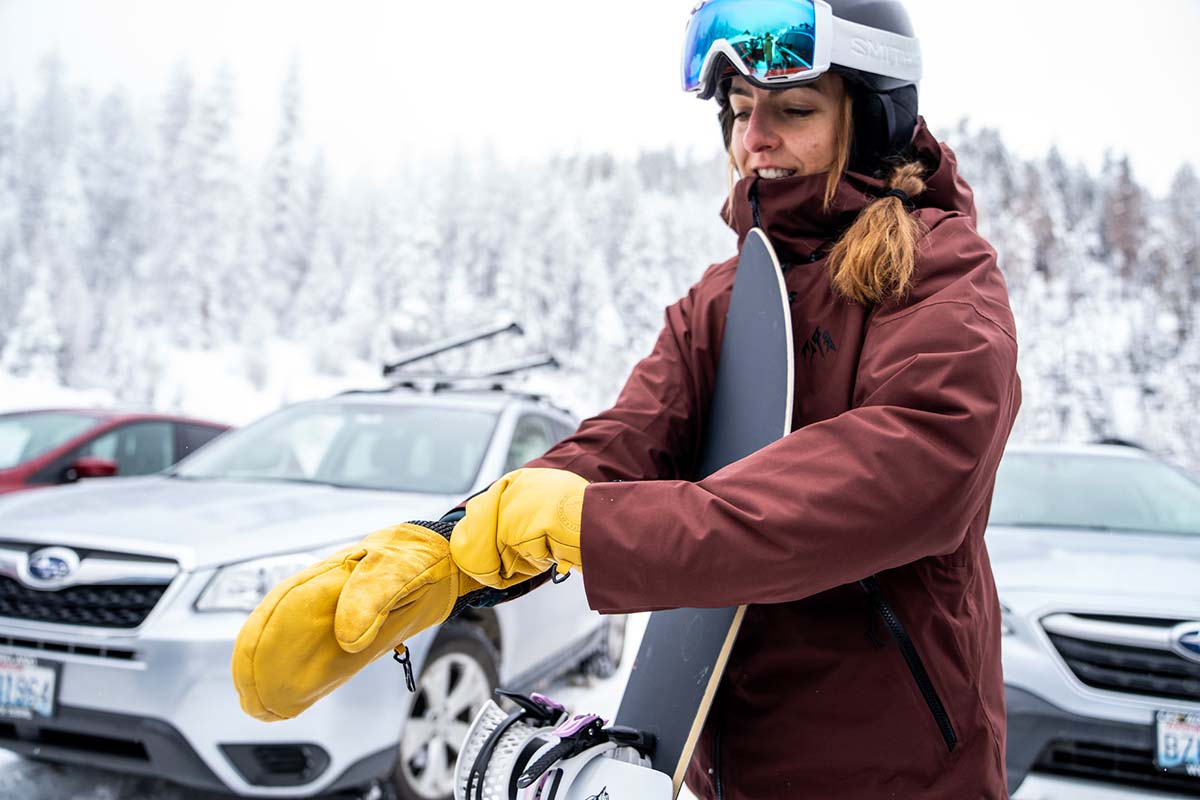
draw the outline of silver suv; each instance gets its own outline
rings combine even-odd
[[[1200,796],[1200,549],[1200,486],[1190,477],[1138,449],[1129,446],[1095,445],[1074,447],[1010,447],[999,470],[987,539],[1003,611],[1003,660],[1008,716],[1007,762],[1010,790],[1015,792],[1028,775],[1062,778]]]
[[[437,519],[461,499],[541,453],[576,427],[573,417],[537,397],[492,390],[401,389],[357,393],[288,407],[216,441],[165,474],[9,495],[0,502],[0,746],[35,757],[168,778],[183,785],[260,797],[313,795],[380,782],[402,798],[449,798],[456,752],[475,713],[497,684],[520,689],[583,665],[602,673],[613,669],[621,651],[622,622],[589,612],[578,578],[491,609],[481,609],[408,642],[419,679],[416,694],[406,692],[402,667],[387,659],[376,662],[296,720],[266,724],[242,714],[230,677],[231,646],[248,612],[279,579],[380,527],[412,519]]]

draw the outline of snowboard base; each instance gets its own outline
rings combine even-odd
[[[779,262],[764,232],[756,228],[746,236],[739,258],[711,401],[710,423],[697,469],[698,480],[761,449],[791,432],[794,379],[794,356],[790,304]],[[614,723],[653,734],[657,742],[651,758],[653,768],[671,777],[676,796],[714,699],[747,607],[719,609],[676,609],[652,613]]]

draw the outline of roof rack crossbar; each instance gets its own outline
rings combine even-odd
[[[501,324],[437,341],[402,354],[397,361],[383,367],[383,377],[389,377],[403,367],[461,347],[506,333],[525,334],[519,323],[511,320]]]
[[[497,366],[485,373],[484,377],[496,377],[509,376],[521,372],[539,368],[559,369],[561,365],[555,356],[549,353],[541,353],[532,355]]]
[[[416,382],[434,382],[442,386],[449,386],[456,383],[483,382],[493,381],[497,378],[506,377],[525,371],[540,368],[558,369],[561,365],[555,356],[549,353],[540,353],[498,365],[484,372],[454,374],[434,372],[399,372],[391,376],[399,385],[410,384]]]

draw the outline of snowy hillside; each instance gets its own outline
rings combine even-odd
[[[302,86],[294,76],[282,87],[277,142],[264,164],[242,164],[235,152],[232,76],[224,72],[199,83],[182,68],[164,87],[161,105],[146,115],[121,95],[67,85],[51,61],[39,94],[20,98],[0,88],[0,408],[64,403],[145,405],[243,423],[284,402],[378,382],[378,365],[401,349],[510,315],[530,331],[526,342],[486,345],[474,355],[475,365],[543,348],[557,353],[565,369],[530,379],[585,415],[612,401],[631,365],[648,351],[660,324],[662,308],[683,293],[707,265],[732,255],[734,239],[717,215],[729,178],[720,156],[697,162],[663,151],[624,161],[600,154],[513,164],[479,153],[419,163],[398,154],[395,174],[342,179],[303,144]],[[1150,196],[1117,156],[1095,175],[1053,153],[1034,162],[1015,159],[994,132],[933,125],[958,150],[964,174],[976,189],[982,231],[1000,252],[1019,326],[1025,401],[1015,437],[1028,440],[1083,440],[1116,435],[1141,441],[1194,466],[1200,464],[1200,315],[1200,178],[1183,165],[1166,197]],[[438,365],[451,370],[473,368],[459,357]]]

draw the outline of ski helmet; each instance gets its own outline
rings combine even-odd
[[[918,116],[918,83],[922,74],[921,50],[902,0],[704,0],[693,10],[685,38],[682,73],[684,89],[706,99],[715,96],[724,107],[730,77],[741,74],[748,82],[763,88],[784,88],[812,82],[829,70],[842,76],[853,99],[854,131],[849,169],[869,174],[882,170],[887,160],[902,154],[911,142]],[[774,34],[775,46],[768,64],[766,52],[754,42],[766,32]],[[727,125],[724,133],[728,149],[731,132]]]

